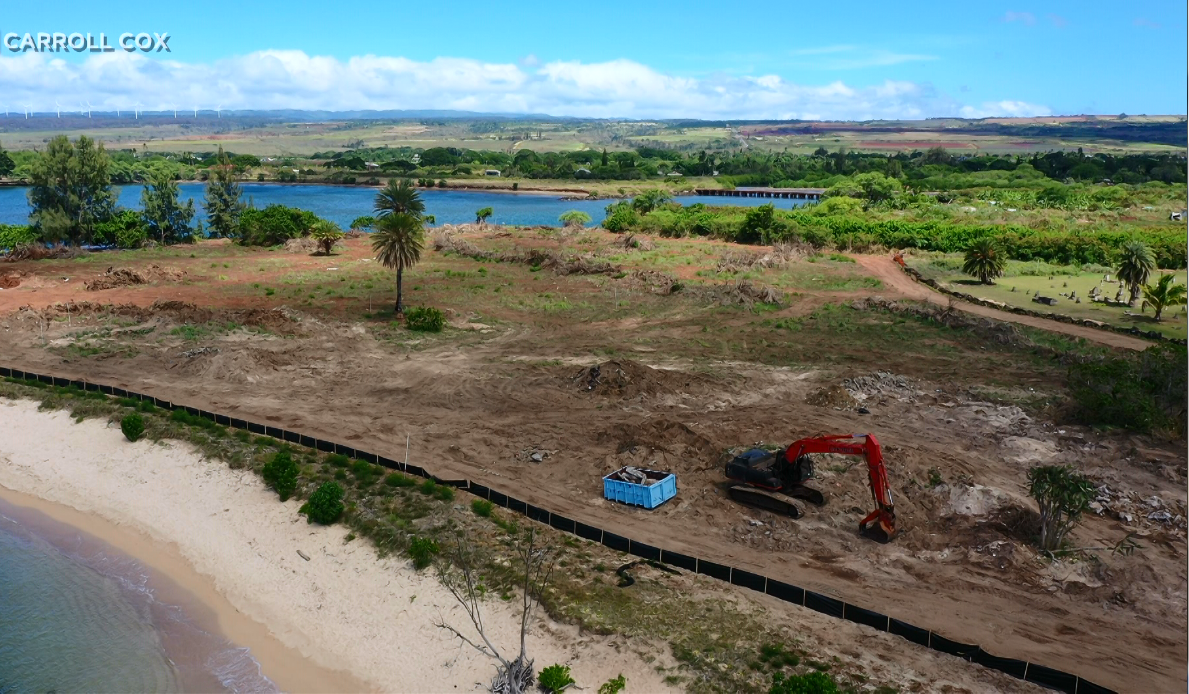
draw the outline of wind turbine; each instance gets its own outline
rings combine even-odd
[[[57,116],[60,120],[60,113],[61,107],[58,101],[56,99],[55,102]]]
[[[137,101],[134,107],[134,119],[138,120],[139,112],[140,107],[142,106],[141,102]]]
[[[217,117],[217,118],[221,118],[221,105],[220,105],[216,107]]]
[[[176,119],[177,117],[177,108],[175,103],[172,108],[173,112],[173,118]]]
[[[30,114],[30,107],[29,103],[24,105],[25,113],[25,119],[28,119]]]
[[[195,107],[193,109],[194,117],[196,120],[197,114],[197,108]]]
[[[87,114],[88,118],[92,118],[91,111],[92,108],[89,100],[86,101],[87,109]]]

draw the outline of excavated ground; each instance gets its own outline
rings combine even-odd
[[[46,286],[70,266],[20,262],[21,285],[0,295],[0,340],[7,366],[117,384],[179,402],[300,431],[401,458],[409,435],[412,461],[444,476],[467,477],[587,523],[659,546],[756,571],[864,606],[1003,655],[1059,668],[1124,691],[1169,691],[1184,686],[1186,647],[1186,451],[1184,442],[1062,425],[1033,399],[1059,390],[1033,356],[951,331],[922,340],[920,352],[904,354],[874,338],[862,345],[821,342],[826,319],[843,339],[905,328],[880,312],[843,324],[823,304],[856,296],[849,285],[831,295],[805,290],[773,314],[711,306],[692,298],[613,288],[607,279],[542,277],[531,268],[488,265],[492,276],[507,272],[502,298],[454,304],[453,326],[439,336],[418,337],[383,321],[350,318],[351,302],[309,307],[261,293],[208,291],[201,307],[172,299],[205,295],[194,269],[210,258],[193,261],[187,284],[157,283],[116,291],[117,308],[82,303],[46,308],[51,300],[104,298],[100,293]],[[815,485],[828,499],[796,521],[736,505],[726,497],[722,466],[733,450],[817,434],[870,431],[883,442],[901,533],[890,545],[860,539],[855,526],[872,505],[863,464],[853,457],[817,456]],[[1094,511],[1072,535],[1073,546],[1095,549],[1056,561],[1039,556],[1031,543],[1037,513],[1024,485],[1030,465],[1071,463],[1101,485]],[[603,501],[601,476],[625,464],[677,473],[679,496],[653,512]],[[542,289],[536,281],[576,303],[630,296],[647,309],[628,316],[554,312],[535,303],[531,320],[507,296]],[[431,267],[475,269],[475,260],[435,256],[407,280],[443,307],[457,288]],[[801,351],[796,359],[773,357],[774,339],[747,332],[762,321],[796,321],[812,314],[803,327],[778,334]],[[364,261],[364,242],[349,241],[344,259],[292,258],[304,270]],[[231,278],[240,285],[276,274],[261,268]],[[1129,554],[1110,551],[1128,537],[1140,546]],[[1005,372],[988,381],[983,354]]]

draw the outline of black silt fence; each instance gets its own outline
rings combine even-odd
[[[439,480],[420,466],[409,465],[351,447],[285,430],[176,404],[172,402],[106,385],[58,378],[0,366],[0,377],[52,385],[80,387],[84,390],[151,402],[167,411],[180,409],[230,427],[268,436],[324,452],[336,452],[461,489],[530,519],[605,546],[613,550],[663,562],[672,566],[720,580],[831,616],[895,635],[921,646],[957,657],[1032,683],[1072,694],[1113,694],[1112,690],[1069,673],[1021,660],[991,655],[976,645],[959,642],[877,612],[847,603],[838,599],[738,568],[658,548],[560,515],[467,480]]]

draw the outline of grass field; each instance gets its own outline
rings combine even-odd
[[[1020,135],[976,129],[978,122],[953,120],[899,122],[888,124],[844,123],[744,124],[727,127],[721,124],[682,124],[640,121],[591,121],[454,119],[450,120],[353,120],[310,122],[288,122],[256,116],[252,118],[180,111],[175,119],[172,114],[88,118],[75,113],[56,117],[12,118],[0,122],[0,140],[7,149],[23,150],[43,147],[52,137],[63,133],[73,138],[83,134],[100,139],[114,149],[134,148],[146,151],[210,151],[220,145],[239,154],[304,156],[320,151],[347,149],[352,146],[427,148],[441,146],[512,152],[526,147],[541,152],[592,149],[623,150],[641,146],[660,146],[688,151],[749,149],[809,153],[820,147],[893,153],[943,146],[956,152],[1021,154],[1082,147],[1089,153],[1184,151],[1185,147],[1144,141],[1142,134],[1126,140],[1091,135],[1069,137],[1068,130],[1046,133],[1033,123],[992,123],[998,126],[1032,126]],[[1126,122],[1135,125],[1166,125],[1170,115],[1162,121],[1128,118]],[[1057,125],[1069,126],[1068,119]]]
[[[931,258],[908,259],[909,264],[925,276],[943,283],[953,290],[968,293],[978,297],[1030,309],[1060,313],[1122,326],[1133,326],[1142,330],[1155,330],[1171,337],[1186,338],[1189,328],[1184,305],[1166,308],[1160,322],[1154,321],[1152,308],[1141,311],[1142,299],[1132,308],[1093,303],[1087,298],[1094,286],[1109,299],[1114,299],[1118,288],[1116,281],[1105,282],[1104,275],[1116,279],[1112,268],[1083,268],[1011,261],[1006,274],[993,285],[985,285],[961,272],[961,257],[958,253]],[[1051,308],[1030,301],[1035,292],[1058,299],[1058,304]],[[1185,284],[1187,280],[1186,270],[1174,272],[1178,283]],[[1061,294],[1075,294],[1073,301]]]

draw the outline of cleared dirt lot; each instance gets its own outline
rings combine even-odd
[[[427,250],[424,263],[406,275],[407,301],[452,309],[451,327],[439,335],[418,335],[390,322],[391,276],[368,262],[364,238],[328,258],[214,245],[101,258],[13,263],[2,271],[23,273],[18,287],[0,291],[0,343],[10,366],[105,382],[402,457],[406,434],[411,437],[411,461],[444,476],[466,476],[580,520],[657,545],[747,568],[865,606],[1006,656],[1029,659],[1126,691],[1168,691],[1184,685],[1186,643],[1185,442],[1111,433],[1058,424],[1062,367],[999,336],[1016,335],[1011,328],[949,329],[884,310],[851,307],[870,293],[896,298],[897,288],[873,282],[861,264],[793,254],[778,266],[724,274],[723,257],[742,250],[703,241],[663,241],[652,251],[619,249],[601,232],[563,238],[539,231],[471,230],[464,236],[488,249],[538,248],[578,253],[623,266],[617,273],[560,276],[539,265],[482,262]],[[819,456],[815,484],[829,499],[796,522],[739,506],[725,498],[721,469],[728,450],[761,442],[786,444],[802,436],[870,430],[883,442],[902,533],[888,546],[860,539],[855,527],[871,503],[864,472],[854,459]],[[1075,547],[1111,547],[1131,533],[1142,548],[1128,556],[1101,549],[1058,562],[1040,558],[1029,543],[1035,512],[1024,485],[1030,465],[1071,463],[1103,485],[1102,515],[1091,515],[1073,536]],[[603,501],[601,475],[625,463],[676,471],[680,495],[652,513]],[[82,283],[105,274],[108,264],[145,268],[151,263],[178,270],[146,283],[88,292]],[[739,299],[738,280],[778,288],[783,295],[779,308]],[[687,283],[680,291],[660,294],[636,270],[666,273]],[[608,376],[591,391],[584,369],[597,363]],[[853,400],[823,398],[821,390],[840,385]],[[92,302],[49,308],[59,301]]]

